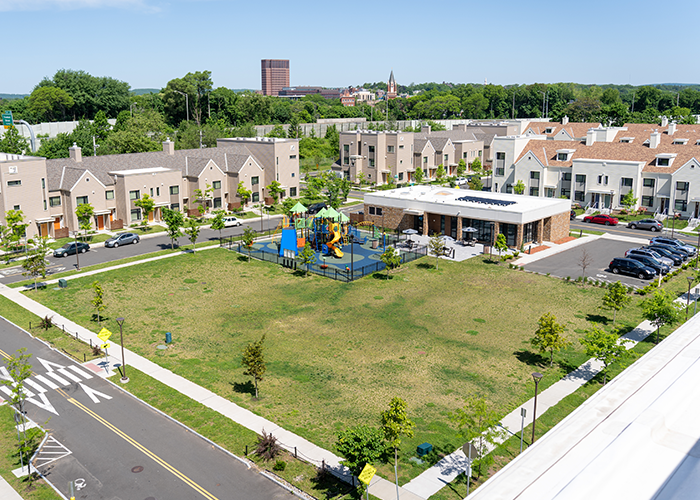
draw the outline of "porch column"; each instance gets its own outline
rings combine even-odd
[[[456,216],[457,220],[457,238],[458,242],[463,240],[463,236],[462,229],[463,229],[462,224],[462,219],[459,214]]]

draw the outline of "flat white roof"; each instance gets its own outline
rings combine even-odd
[[[693,318],[585,402],[575,411],[473,493],[469,499],[567,500],[576,499],[616,500],[623,499],[653,499],[660,500],[697,498],[700,487],[700,360],[700,315]]]
[[[154,167],[152,168],[148,168],[128,170],[110,171],[109,174],[112,175],[122,175],[120,176],[136,175],[153,173],[168,172],[175,170],[162,167]]]
[[[465,189],[448,188],[436,186],[416,185],[392,190],[374,192],[365,194],[365,204],[387,206],[454,216],[521,224],[570,211],[571,203],[569,199],[550,198],[502,193],[495,193]]]

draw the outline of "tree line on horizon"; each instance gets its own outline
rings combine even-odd
[[[214,88],[210,71],[198,71],[170,80],[160,92],[134,95],[128,83],[109,77],[95,77],[83,71],[62,69],[40,81],[29,96],[18,99],[0,99],[0,112],[11,110],[15,118],[32,123],[72,120],[79,120],[81,124],[70,134],[60,134],[56,139],[44,140],[38,154],[51,158],[68,157],[68,149],[74,142],[86,150],[104,154],[157,151],[166,137],[173,137],[179,149],[215,146],[218,137],[255,136],[254,125],[289,125],[288,130],[277,127],[271,135],[304,138],[298,124],[315,122],[321,118],[365,118],[371,121],[388,120],[387,128],[395,128],[398,120],[549,118],[559,122],[565,115],[573,122],[597,122],[619,126],[625,123],[656,123],[662,114],[681,123],[695,123],[694,114],[700,114],[700,85],[649,85],[636,87],[629,85],[586,85],[570,83],[515,85],[425,83],[399,87],[399,92],[410,96],[377,102],[374,107],[362,102],[354,107],[344,107],[339,99],[329,100],[315,94],[293,101],[277,97],[259,95],[250,91],[239,92],[223,87]],[[384,81],[363,85],[370,90],[386,89]],[[5,142],[4,149],[21,147]],[[114,127],[109,126],[107,119],[117,119]],[[333,145],[328,143],[324,148],[329,152]],[[325,138],[313,138],[317,144]]]

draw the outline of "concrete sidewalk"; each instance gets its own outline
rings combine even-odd
[[[467,470],[468,460],[460,448],[405,485],[404,489],[408,490],[425,499],[433,495],[456,478],[460,474]],[[596,376],[603,368],[603,364],[594,359],[589,360],[538,395],[537,399],[538,407],[538,417],[557,404],[564,398],[574,392]],[[508,432],[503,442],[512,435],[520,435],[522,423],[521,408],[526,409],[525,427],[531,423],[534,411],[534,398],[532,398],[501,419],[501,425]],[[620,338],[628,341],[625,348],[630,349],[655,331],[655,327],[648,321],[644,321],[636,328]],[[676,299],[676,303],[684,306],[688,298],[686,293]],[[690,302],[700,293],[700,287],[696,287],[691,291]]]
[[[4,478],[0,477],[0,499],[5,500],[22,500],[22,498]]]
[[[188,380],[136,354],[128,349],[124,349],[125,363],[141,371],[192,399],[214,410],[237,423],[259,434],[264,430],[275,435],[284,448],[298,455],[306,461],[318,467],[324,465],[332,473],[346,482],[353,482],[350,470],[340,464],[340,457],[282,428],[273,422],[263,418]],[[23,294],[17,289],[12,289],[0,284],[0,294],[40,317],[51,316],[55,324],[63,325],[67,331],[78,334],[82,340],[98,345],[102,343],[95,333],[59,315],[55,312]],[[375,475],[370,485],[371,494],[383,500],[396,500],[396,484]],[[113,375],[121,365],[121,359],[109,354],[106,365],[98,360],[92,362],[103,367],[102,376]],[[421,497],[399,487],[401,500],[422,500]],[[114,347],[112,352],[119,352]]]

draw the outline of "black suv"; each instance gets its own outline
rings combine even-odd
[[[648,256],[635,253],[631,253],[626,257],[635,260],[652,269],[658,274],[666,274],[670,271],[670,267],[666,264],[664,264],[656,258]]]
[[[670,246],[662,245],[649,245],[645,248],[655,252],[674,261],[674,265],[678,266],[682,264],[684,259],[688,257],[680,252],[674,251]]]
[[[654,270],[635,260],[627,258],[614,258],[609,265],[609,269],[615,274],[625,274],[634,276],[640,279],[651,279],[657,274]]]
[[[310,205],[308,208],[307,214],[310,215],[314,215],[326,207],[326,203],[317,203]]]

